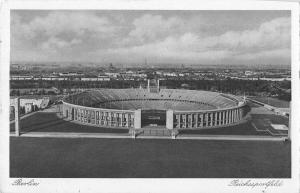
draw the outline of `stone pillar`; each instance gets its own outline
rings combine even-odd
[[[25,114],[32,112],[33,108],[33,103],[26,103],[25,106]]]
[[[150,91],[150,79],[148,79],[148,86],[147,87],[149,93]]]
[[[67,105],[65,105],[65,114],[64,118],[69,119],[69,106]]]
[[[222,110],[219,114],[219,125],[223,125],[223,112]]]
[[[235,108],[234,113],[234,122],[236,122],[237,118],[236,114],[237,110]]]
[[[230,122],[230,110],[227,110],[227,124],[231,123]]]
[[[62,106],[63,118],[67,117],[66,116],[66,106],[63,102]]]
[[[173,122],[174,111],[172,110],[167,110],[166,115],[166,128],[169,129],[174,129],[174,120]]]
[[[208,121],[209,119],[209,113],[207,113],[205,114],[206,118],[206,127],[210,126],[209,125]]]
[[[20,124],[20,117],[19,115],[20,111],[19,113],[20,107],[20,98],[16,98],[15,101],[14,109],[15,111],[15,134],[16,136],[20,136],[20,129],[21,131]]]
[[[204,114],[203,113],[200,115],[201,119],[200,127],[203,127],[204,119]]]
[[[80,109],[76,108],[75,112],[76,112],[75,116],[77,121],[79,121],[79,117]]]
[[[95,124],[98,125],[99,123],[99,111],[95,111]]]
[[[234,122],[237,122],[237,109],[235,109],[234,112]]]
[[[80,121],[81,121],[81,114],[80,109],[77,109],[77,120]]]
[[[223,126],[225,122],[225,111],[222,111],[222,121],[220,122]]]
[[[212,126],[213,124],[213,117],[212,113],[209,113],[210,119],[210,125],[208,126]]]
[[[181,128],[181,114],[178,114],[178,123],[179,127],[177,128]]]
[[[222,119],[221,124],[224,125],[225,121],[225,111],[222,111]]]
[[[127,112],[125,115],[126,123],[126,127],[129,127],[129,114]]]
[[[120,115],[121,114],[117,113],[116,114],[115,120],[116,118],[115,122],[116,120],[116,124],[115,124],[118,128],[120,125]]]
[[[137,109],[136,111],[135,109],[134,116],[134,128],[136,129],[140,129],[141,127],[141,109]]]
[[[101,111],[97,112],[99,113],[99,118],[98,116],[99,124],[100,126],[101,124]]]
[[[74,108],[74,109],[73,113],[74,111],[73,116],[74,114],[73,120],[77,120],[77,108]]]
[[[71,109],[72,108],[68,107],[68,119],[71,120]]]
[[[217,126],[218,124],[218,120],[219,116],[218,118],[218,112],[213,113],[215,114],[215,121],[214,126]]]
[[[189,122],[188,118],[189,118],[188,114],[185,114],[185,119],[186,123],[185,121],[185,127],[188,128],[188,124]]]
[[[111,128],[112,124],[112,113],[110,112],[108,113],[109,121],[109,125]]]
[[[239,110],[240,121],[243,117],[242,116],[242,111],[243,111],[241,107]]]
[[[176,129],[172,129],[171,133],[171,137],[172,139],[176,139],[176,136],[178,132]]]
[[[97,118],[97,111],[94,110],[93,112],[94,116],[94,124],[97,125],[97,121],[99,121]]]
[[[134,127],[133,129],[128,130],[131,132],[131,138],[134,139],[136,138],[136,132]]]
[[[117,125],[117,113],[115,112],[112,117],[113,118],[113,122],[112,123],[115,128]]]
[[[120,118],[121,122],[121,127],[123,127],[123,123],[124,119],[123,121],[124,115],[122,112],[121,116],[121,120]]]
[[[71,107],[68,107],[68,120],[71,120]]]
[[[82,109],[78,109],[78,121],[82,122]]]
[[[227,124],[231,123],[230,122],[230,110],[227,110],[227,114],[226,112],[227,116],[226,115]]]
[[[195,128],[199,127],[198,126],[198,124],[199,114],[197,113],[194,115],[196,116],[195,119],[196,117],[195,122]]]

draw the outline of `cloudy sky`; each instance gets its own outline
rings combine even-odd
[[[11,12],[11,55],[12,61],[56,62],[69,61],[75,62],[122,63],[143,63],[146,57],[149,63],[219,64],[277,64],[290,65],[291,23],[289,11],[102,11],[28,11],[16,10]]]

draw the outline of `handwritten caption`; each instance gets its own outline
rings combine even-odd
[[[27,179],[20,178],[16,179],[15,181],[13,181],[12,185],[15,186],[37,186],[41,183],[35,181],[35,179]]]
[[[283,184],[283,180],[250,180],[252,179],[248,180],[235,179],[235,180],[230,181],[230,184],[229,182],[228,186],[243,187],[251,187],[252,189],[255,188],[262,188],[266,190],[267,188],[274,187],[281,187]]]

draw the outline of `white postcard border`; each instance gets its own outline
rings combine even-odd
[[[58,1],[33,1],[27,0],[25,1],[3,1],[1,8],[1,43],[0,90],[1,94],[0,109],[0,120],[2,124],[0,132],[0,172],[0,191],[3,192],[91,192],[176,192],[272,192],[285,192],[294,193],[299,192],[299,129],[300,97],[299,92],[300,88],[299,81],[299,8],[297,2],[248,1],[221,1],[208,2],[192,0],[178,1],[165,0],[161,1],[155,0],[143,0],[87,1],[72,0]],[[72,9],[76,10],[83,9],[89,10],[102,9],[136,9],[140,10],[147,9],[176,10],[204,10],[208,9],[221,10],[291,10],[292,12],[292,106],[291,110],[292,120],[292,179],[282,179],[283,185],[279,187],[270,187],[266,189],[262,187],[246,187],[248,186],[235,187],[229,186],[230,182],[235,179],[198,178],[188,179],[167,179],[163,178],[151,179],[138,179],[134,178],[124,179],[120,178],[112,179],[90,178],[86,179],[80,178],[50,178],[37,178],[33,179],[40,185],[23,187],[11,185],[16,178],[9,178],[9,120],[9,75],[10,47],[10,9]],[[273,179],[239,179],[243,181],[252,180],[252,182],[266,182]]]

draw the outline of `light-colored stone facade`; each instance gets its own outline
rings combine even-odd
[[[175,130],[182,129],[197,129],[216,128],[239,123],[244,119],[247,113],[245,110],[245,104],[240,104],[239,106],[225,109],[220,109],[205,111],[182,111],[166,110],[166,128]],[[65,102],[63,102],[63,114],[64,118],[76,122],[83,124],[93,125],[101,127],[121,128],[136,129],[140,129],[142,124],[141,115],[141,109],[135,110],[122,110],[108,109],[88,107],[76,105]]]
[[[219,109],[211,111],[173,111],[174,117],[172,118],[173,122],[173,128],[176,129],[191,129],[214,128],[223,127],[225,126],[235,124],[241,122],[245,117],[247,112],[245,110],[245,103],[240,106],[226,109]],[[168,122],[168,117],[167,120]]]
[[[133,110],[135,111],[127,110],[118,110],[108,109],[96,108],[81,106],[63,102],[63,115],[65,119],[72,120],[79,123],[84,124],[93,125],[101,127],[124,128],[134,128],[138,129],[141,128],[141,110]]]

